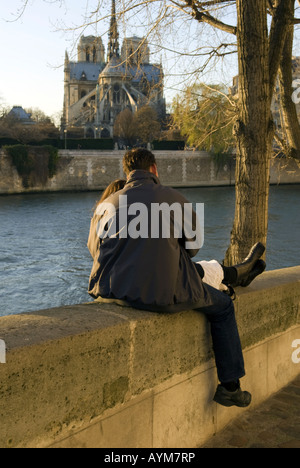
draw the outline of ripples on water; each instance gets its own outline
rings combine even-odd
[[[90,301],[87,289],[92,260],[86,246],[92,209],[99,196],[98,192],[89,193],[64,193],[6,196],[0,198],[0,316]],[[300,220],[299,214],[300,198],[300,185],[292,186],[273,186],[270,193],[269,228],[267,259],[267,270],[300,265],[299,248]],[[179,190],[192,202],[205,202],[205,242],[196,259],[215,259],[222,261],[229,242],[234,213],[234,188],[188,188]]]

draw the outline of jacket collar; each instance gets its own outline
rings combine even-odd
[[[127,180],[126,185],[133,182],[138,181],[143,181],[143,180],[147,181],[151,181],[151,180],[156,184],[160,184],[160,182],[157,176],[154,174],[148,171],[144,170],[135,170],[131,172],[130,172],[127,178]]]

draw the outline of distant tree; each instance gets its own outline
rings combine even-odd
[[[114,128],[114,136],[127,146],[132,146],[135,141],[136,135],[134,123],[134,118],[132,113],[130,109],[126,108],[121,112],[118,115],[115,121]]]
[[[144,106],[139,109],[134,115],[134,124],[136,137],[139,142],[144,143],[148,143],[159,137],[161,129],[161,125],[158,119],[158,116],[156,112],[152,107],[148,106]]]
[[[49,123],[51,122],[51,118],[44,113],[41,109],[37,108],[28,108],[24,110],[30,115],[30,116],[32,120],[38,123]]]
[[[174,99],[173,106],[173,119],[174,123],[180,130],[182,135],[190,146],[218,154],[221,153],[227,153],[235,144],[232,130],[236,115],[235,104],[229,98],[226,93],[226,89],[220,85],[210,85],[200,84],[187,87],[184,91]]]
[[[0,97],[0,119],[2,119],[9,111],[9,110],[1,96]]]
[[[126,145],[131,146],[137,142],[142,143],[150,143],[160,135],[161,126],[156,112],[151,106],[144,106],[137,110],[137,112],[133,114],[128,108],[123,111],[117,116],[114,127],[114,136],[120,139]]]
[[[29,109],[25,111],[31,115],[31,121],[27,122],[23,122],[7,111],[3,112],[2,117],[0,117],[0,138],[2,137],[11,138],[16,140],[23,144],[26,144],[32,142],[38,142],[49,138],[54,139],[59,137],[59,129],[54,124],[48,116],[38,109]]]
[[[177,126],[171,122],[168,129],[162,131],[160,136],[160,140],[169,141],[180,141],[184,140],[183,136],[181,133],[179,128],[177,128]]]
[[[41,133],[42,137],[42,139],[51,138],[58,138],[59,136],[59,130],[56,126],[52,118],[44,113],[43,111],[38,108],[28,108],[30,109],[26,109],[26,112],[31,115],[31,119],[36,123],[36,130]]]

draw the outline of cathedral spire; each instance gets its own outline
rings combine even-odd
[[[108,59],[110,59],[114,56],[119,58],[119,41],[118,43],[119,35],[117,25],[116,15],[115,0],[112,0],[112,8],[110,25],[109,36],[108,55]]]

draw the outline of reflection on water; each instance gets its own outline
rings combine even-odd
[[[0,197],[0,315],[5,315],[37,310],[63,305],[67,305],[90,301],[87,291],[88,282],[92,261],[86,246],[92,209],[99,196],[98,192],[88,193],[69,193],[22,195]],[[269,214],[269,231],[267,255],[267,269],[276,269],[300,264],[299,247],[300,221],[299,213],[300,197],[300,186],[271,186]],[[230,187],[219,188],[188,188],[179,190],[191,201],[205,204],[205,243],[195,259],[215,259],[222,261],[229,242],[234,213],[234,188]]]

